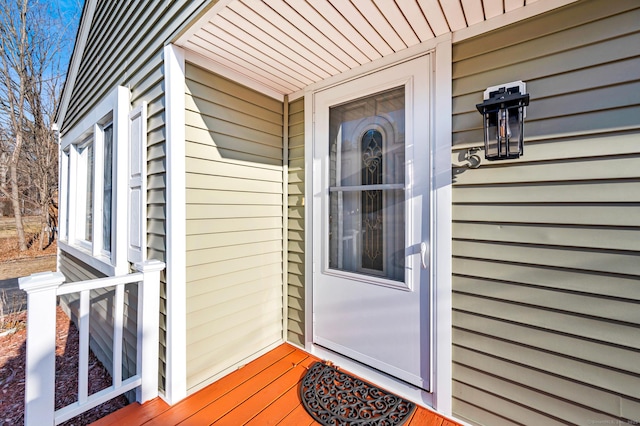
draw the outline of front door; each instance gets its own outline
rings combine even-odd
[[[430,286],[429,280],[430,140],[429,135],[430,109],[429,86],[431,65],[429,54],[314,93],[313,242],[313,337],[314,343],[426,390],[430,389],[431,341]]]

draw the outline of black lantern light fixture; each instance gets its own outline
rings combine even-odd
[[[485,159],[490,160],[512,159],[520,157],[523,153],[523,123],[525,115],[525,108],[529,103],[529,96],[526,92],[526,84],[521,81],[517,81],[487,88],[484,93],[484,102],[475,106],[483,116]]]

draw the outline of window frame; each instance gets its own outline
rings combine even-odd
[[[101,221],[102,225],[101,240],[101,247],[99,247],[103,255],[112,255],[113,240],[115,224],[113,218],[114,173],[116,166],[113,161],[114,149],[114,138],[113,131],[115,127],[112,116],[106,122],[100,125],[100,134],[102,138],[102,156],[103,160],[102,175],[103,176],[101,188],[102,212],[102,217]],[[106,178],[107,176],[107,168],[105,167],[107,163],[106,144],[106,129],[111,127],[110,155],[111,155],[109,176],[111,181],[110,192],[109,211],[110,209],[109,220],[110,221],[109,228],[109,249],[105,249],[105,231],[104,220],[106,219],[105,214],[105,194],[107,186]]]
[[[60,141],[60,177],[61,197],[59,247],[61,251],[70,254],[86,264],[109,276],[126,274],[129,268],[127,257],[127,208],[121,208],[127,204],[127,190],[128,152],[127,148],[129,103],[130,92],[127,88],[119,86],[112,91],[76,124],[62,135]],[[86,191],[87,159],[80,158],[80,150],[93,143],[92,235],[89,241],[81,230],[85,223],[82,218],[87,216],[79,210],[86,207],[86,203],[75,203],[81,195],[79,191]],[[104,236],[107,231],[103,228],[105,195],[105,145],[104,130],[112,126],[111,147],[111,210],[110,221],[111,251],[104,250]]]
[[[80,142],[70,147],[70,155],[75,157],[73,162],[75,179],[76,184],[75,189],[75,215],[80,217],[83,211],[87,216],[92,218],[91,222],[74,221],[74,228],[71,234],[74,238],[75,243],[88,250],[92,250],[93,240],[93,232],[95,209],[94,199],[95,199],[96,184],[95,179],[89,180],[88,169],[95,169],[96,161],[96,145],[94,139],[94,135],[88,135],[85,137],[81,138]]]

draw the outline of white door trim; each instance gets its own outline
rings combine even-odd
[[[320,178],[312,173],[314,169],[313,149],[314,121],[314,92],[339,83],[335,78],[326,82],[326,86],[313,85],[305,93],[305,281],[305,349],[321,358],[331,358],[343,368],[396,392],[421,404],[430,406],[445,415],[451,415],[451,397],[452,393],[451,356],[452,333],[451,324],[451,184],[451,96],[452,92],[451,49],[451,34],[446,34],[423,46],[421,54],[431,52],[434,56],[430,72],[432,81],[431,136],[432,143],[431,148],[431,221],[430,268],[433,292],[432,305],[433,334],[432,353],[433,392],[426,392],[340,357],[313,344],[313,274],[314,270],[313,211],[313,195],[314,179]],[[375,62],[382,69],[410,59],[406,54],[389,56]],[[374,71],[370,65],[362,69],[361,76]],[[359,77],[348,72],[343,81]],[[418,56],[419,52],[412,50],[413,56]]]
[[[433,313],[434,346],[432,370],[433,374],[434,390],[432,406],[440,412],[448,416],[452,416],[452,246],[452,182],[451,158],[452,138],[452,51],[451,35],[438,42],[435,51],[435,64],[433,77],[434,103],[432,125],[433,138],[432,151],[431,207],[432,231],[431,263],[433,298]]]

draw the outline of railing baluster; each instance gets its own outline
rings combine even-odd
[[[90,294],[90,290],[85,290],[80,292],[79,321],[79,344],[78,383],[78,401],[81,405],[86,402],[88,397],[88,373],[89,351]]]
[[[150,260],[135,265],[137,272],[125,276],[109,277],[59,286],[66,280],[60,272],[35,274],[19,279],[20,288],[27,292],[27,334],[25,396],[25,426],[54,425],[70,419],[106,401],[136,388],[138,402],[144,402],[158,396],[159,283],[161,270],[165,267],[165,263],[155,260]],[[78,402],[74,403],[55,411],[56,296],[80,292],[80,300],[78,324],[79,332]],[[90,332],[91,290],[115,287],[113,315],[113,386],[89,396],[88,384],[89,336]],[[138,346],[136,375],[122,381],[122,355],[124,327],[124,297],[126,284],[138,282],[138,296],[137,307],[138,315],[137,334]]]
[[[112,378],[114,387],[120,387],[122,383],[122,356],[123,334],[124,299],[124,290],[125,284],[120,284],[115,287],[114,306],[114,321],[113,325],[114,329],[113,334],[113,373]]]

